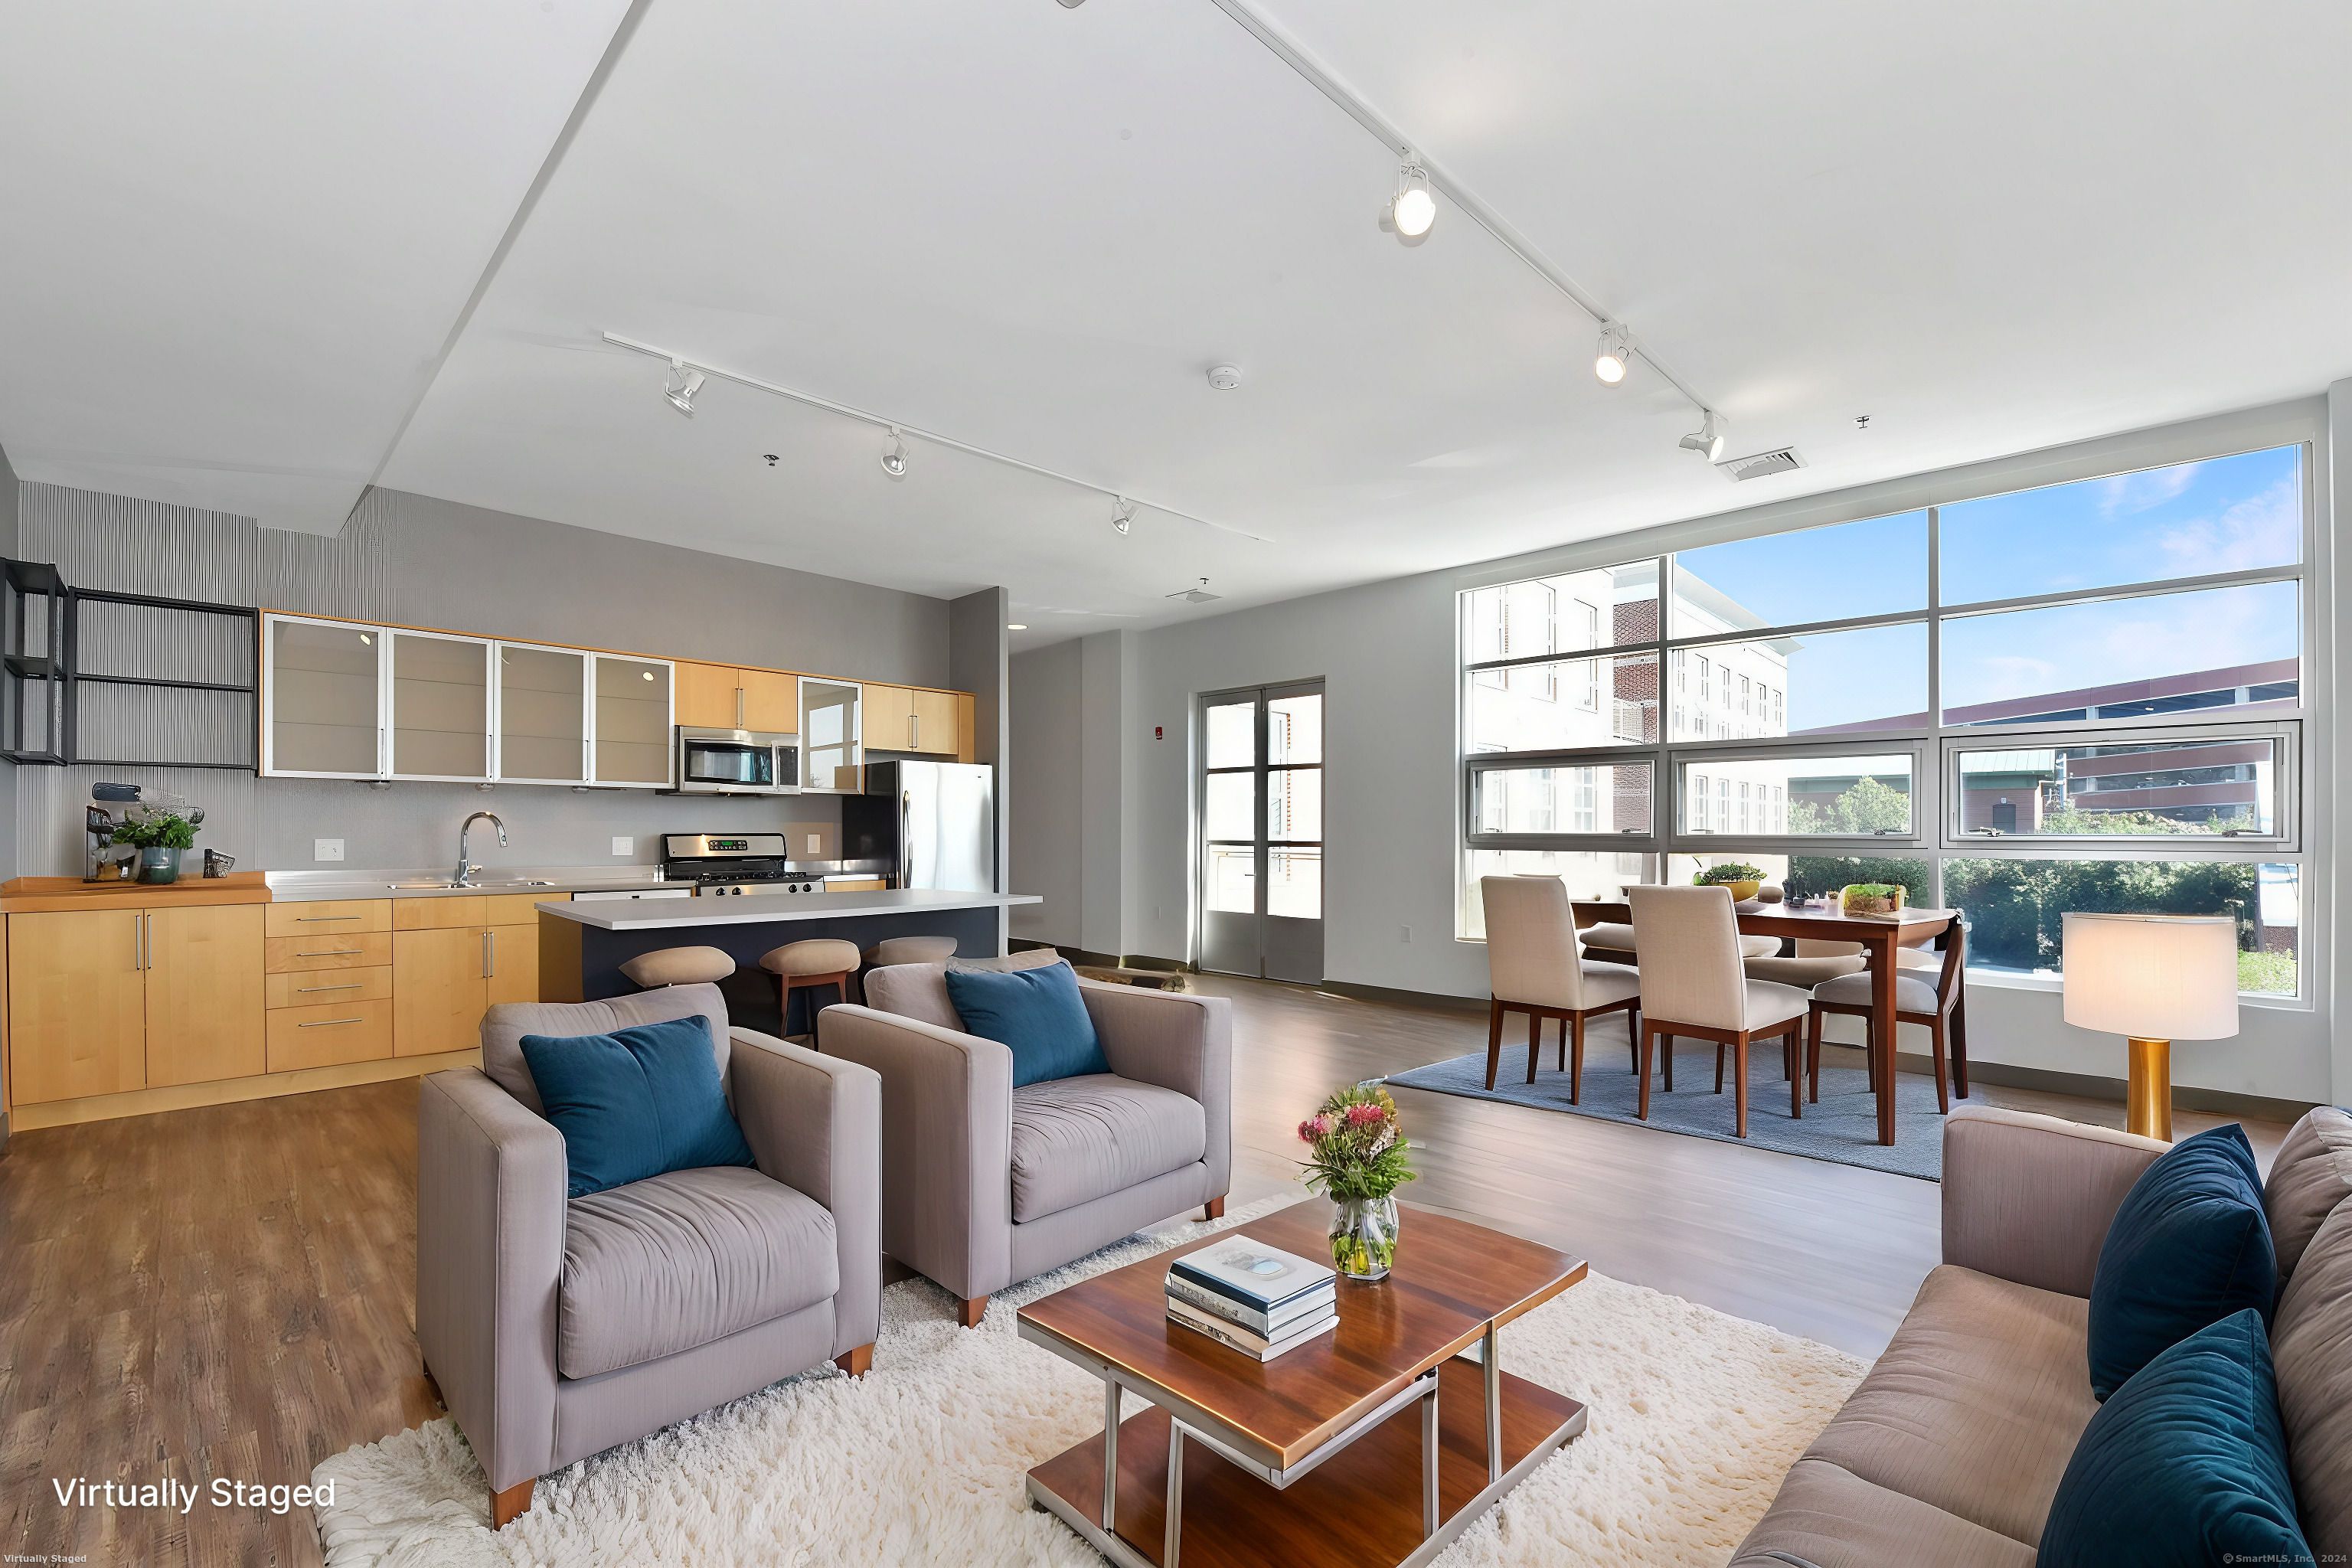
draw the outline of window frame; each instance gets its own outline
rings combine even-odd
[[[2276,858],[2292,858],[2304,852],[2300,721],[2247,721],[2238,723],[2147,726],[2112,731],[2084,722],[2032,729],[1979,726],[1941,737],[1944,808],[1938,851],[1948,855],[1988,847],[2135,850],[2228,846],[2229,853],[2210,855],[2104,854],[2103,858],[2261,858],[2262,851],[2274,851]],[[2269,835],[2243,834],[2224,839],[2210,837],[2171,838],[2151,835],[2066,835],[2005,831],[1996,837],[1960,826],[1965,803],[1960,779],[1961,758],[1968,752],[2066,749],[2088,737],[2098,739],[2113,734],[2133,744],[2265,740],[2275,742],[2273,820],[2280,830]],[[2012,741],[2012,745],[1991,744],[1994,740]],[[2053,858],[2038,852],[2033,858]]]

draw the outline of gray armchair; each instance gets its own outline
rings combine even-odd
[[[965,1032],[947,994],[943,963],[878,968],[866,975],[867,1006],[834,1006],[820,1015],[820,1045],[827,1058],[870,1067],[882,1077],[883,1250],[961,1299],[965,1326],[978,1326],[989,1295],[1197,1205],[1221,1215],[1231,1176],[1231,1005],[1228,1000],[1080,981],[1081,994],[1113,1071],[1013,1088],[1010,1048]]]
[[[416,1326],[427,1373],[487,1470],[497,1528],[527,1510],[537,1477],[835,1358],[853,1375],[866,1370],[879,1329],[881,1085],[869,1069],[728,1025],[719,988],[698,984],[586,1004],[512,1004],[490,1007],[482,1025],[484,1067],[432,1074],[421,1083]],[[574,1036],[699,1015],[709,1016],[722,1082],[757,1165],[676,1171],[568,1202],[564,1137],[545,1119],[519,1044],[523,1034]]]

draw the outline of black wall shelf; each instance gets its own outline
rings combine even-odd
[[[6,682],[5,703],[0,705],[0,757],[19,764],[189,768],[257,772],[259,712],[257,685],[88,671],[79,668],[79,607],[87,604],[132,606],[257,622],[256,607],[70,586],[53,564],[0,559],[0,679]],[[85,756],[79,752],[81,688],[85,685],[121,686],[245,695],[254,700],[246,759],[236,762]],[[37,728],[42,745],[27,746],[26,737]]]

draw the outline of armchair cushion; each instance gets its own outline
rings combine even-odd
[[[968,1033],[1005,1045],[1012,1052],[1013,1088],[1047,1081],[1110,1072],[1091,1017],[1081,998],[1074,971],[1065,963],[1019,972],[995,973],[947,970],[943,978],[950,999]]]
[[[720,1166],[671,1172],[595,1194],[569,1205],[559,1295],[558,1368],[567,1378],[586,1378],[687,1351],[828,1299],[840,1288],[840,1270],[833,1216],[816,1200],[749,1168]]]
[[[1014,1088],[1012,1098],[1011,1168],[1013,1221],[1020,1225],[1130,1187],[1202,1159],[1206,1149],[1206,1119],[1201,1103],[1176,1091],[1101,1072]]]
[[[526,1034],[520,1043],[550,1121],[564,1135],[568,1173],[567,1196],[573,1199],[668,1172],[708,1166],[753,1164],[753,1156],[729,1109],[710,1047],[710,1020],[698,1016],[571,1038]]]
[[[526,1033],[551,1037],[580,1037],[666,1020],[702,1016],[709,1020],[714,1062],[722,1081],[726,1080],[730,1053],[725,999],[717,984],[677,984],[642,993],[594,1002],[496,1004],[488,1009],[480,1027],[484,1073],[535,1114],[543,1114],[543,1106],[520,1047],[520,1039]]]

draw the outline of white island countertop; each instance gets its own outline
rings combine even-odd
[[[924,911],[998,908],[1043,902],[1042,895],[959,892],[928,889],[896,889],[877,891],[708,897],[687,900],[541,902],[536,906],[540,912],[600,929],[622,931],[890,915]]]

